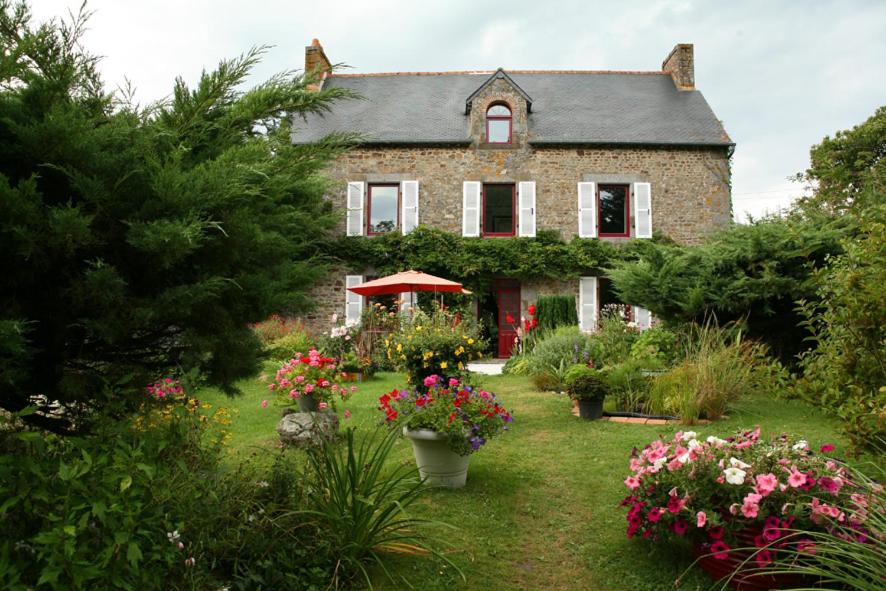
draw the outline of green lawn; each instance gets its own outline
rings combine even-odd
[[[623,484],[630,451],[661,435],[669,438],[681,426],[646,426],[582,420],[570,415],[571,403],[565,396],[536,392],[525,377],[499,376],[482,380],[514,414],[512,429],[493,441],[472,457],[467,486],[460,490],[430,490],[417,508],[425,516],[457,526],[454,530],[442,528],[434,533],[450,544],[450,556],[468,578],[462,583],[450,569],[430,558],[392,557],[393,569],[415,583],[418,589],[514,590],[519,589],[658,590],[675,588],[673,582],[690,565],[683,548],[652,549],[639,540],[626,540],[624,511],[617,505],[627,492]],[[830,441],[845,449],[843,440],[836,434],[836,422],[804,404],[757,397],[744,400],[734,408],[729,419],[711,425],[692,428],[705,436],[729,434],[736,429],[761,424],[765,435],[790,432],[804,435],[814,447]],[[202,400],[234,409],[230,448],[233,457],[269,458],[278,446],[274,428],[280,416],[279,407],[261,408],[261,400],[271,398],[261,379],[242,381],[243,396],[231,400],[216,390],[204,390]],[[348,406],[354,416],[342,423],[366,430],[374,428],[382,414],[375,409],[378,396],[405,381],[400,374],[383,374],[362,385]],[[710,585],[705,577],[690,570],[677,589],[705,589]],[[413,462],[409,441],[400,440],[389,462]],[[406,589],[404,582],[392,583],[379,576],[375,587],[383,589]]]

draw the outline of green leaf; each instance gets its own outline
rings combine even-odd
[[[132,477],[129,475],[127,475],[121,480],[120,485],[120,492],[122,492],[126,490],[131,486],[132,482]]]
[[[62,570],[58,568],[49,568],[43,570],[40,577],[37,582],[38,587],[45,583],[55,583]]]
[[[134,567],[141,560],[143,556],[141,551],[138,545],[134,542],[130,542],[128,546],[127,555],[127,559]]]
[[[155,467],[142,463],[136,463],[137,468],[144,472],[149,478],[149,479],[153,479],[154,475],[155,475],[156,471]]]
[[[76,527],[73,525],[65,525],[63,528],[64,533],[68,535],[73,537],[76,536]]]

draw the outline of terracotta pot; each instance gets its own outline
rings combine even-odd
[[[763,531],[761,527],[754,525],[737,533],[733,545],[740,548],[749,548],[741,550],[729,550],[725,558],[715,558],[711,553],[710,544],[696,543],[693,548],[694,555],[698,558],[697,565],[713,579],[718,581],[733,577],[727,582],[731,588],[740,591],[767,591],[808,586],[810,582],[807,577],[787,573],[770,575],[755,572],[759,567],[754,557],[754,551],[749,549],[754,547],[754,537]]]
[[[470,456],[462,456],[452,451],[449,447],[447,435],[426,429],[410,430],[404,427],[403,432],[406,437],[410,439],[420,474],[428,485],[449,488],[460,488],[465,486]]]

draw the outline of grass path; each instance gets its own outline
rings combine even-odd
[[[631,448],[641,447],[659,435],[670,437],[680,426],[650,426],[581,421],[570,414],[571,403],[566,397],[534,391],[526,378],[514,376],[483,377],[484,386],[496,392],[515,417],[512,430],[493,440],[471,459],[467,486],[460,490],[429,490],[417,508],[425,516],[453,525],[457,529],[435,528],[435,535],[449,544],[449,555],[468,578],[465,583],[444,564],[426,557],[391,557],[393,571],[414,583],[421,590],[650,590],[675,589],[673,581],[690,566],[683,548],[655,548],[626,538],[624,512],[617,505],[627,492],[623,484]],[[765,435],[789,432],[801,434],[814,446],[830,441],[842,447],[844,443],[836,434],[834,422],[803,403],[771,400],[760,397],[745,399],[731,413],[731,419],[695,429],[701,433],[723,435],[744,427],[761,424]],[[231,452],[240,457],[266,458],[276,449],[278,410],[259,406],[269,393],[257,379],[242,382],[244,396],[230,400],[217,391],[205,390],[201,399],[237,409],[232,426]],[[381,416],[375,408],[378,395],[404,382],[399,374],[383,374],[362,386],[348,407],[354,415],[343,424],[372,430]],[[691,569],[677,589],[708,589],[709,581]],[[410,444],[401,438],[389,462],[413,462]],[[402,581],[390,582],[379,575],[375,587],[381,589],[408,589]]]

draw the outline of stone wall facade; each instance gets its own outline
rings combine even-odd
[[[361,145],[339,157],[327,171],[333,187],[328,196],[341,216],[340,232],[345,233],[347,182],[383,183],[413,180],[419,183],[419,223],[454,233],[462,233],[463,182],[505,183],[536,182],[536,230],[554,230],[568,241],[578,234],[578,206],[577,183],[584,181],[631,183],[648,182],[651,186],[653,231],[662,233],[682,244],[698,243],[705,235],[731,222],[732,212],[728,151],[726,147],[593,145],[534,146],[528,120],[532,117],[525,100],[506,79],[496,79],[474,98],[467,123],[472,139],[470,145]],[[344,270],[317,286],[313,293],[319,306],[306,320],[314,330],[328,330],[330,315],[345,313]],[[513,112],[512,144],[487,144],[485,114],[489,104],[506,102]],[[524,311],[538,293],[577,293],[579,286],[566,281],[563,285],[549,283],[523,286]]]

